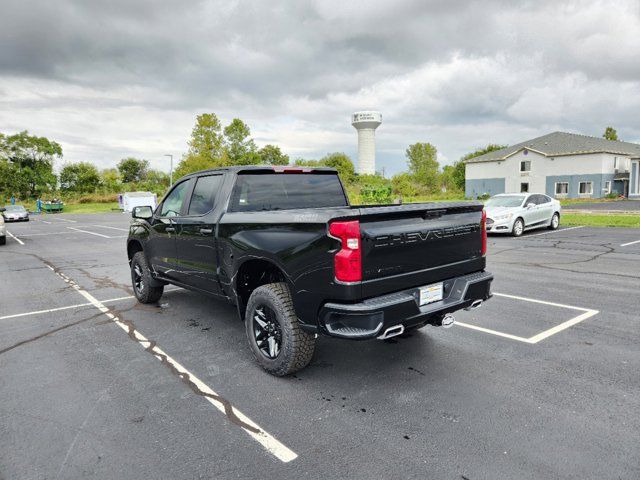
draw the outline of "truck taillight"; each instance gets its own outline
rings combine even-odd
[[[362,266],[360,228],[359,221],[337,221],[330,224],[329,229],[329,234],[341,240],[341,250],[336,253],[334,260],[335,278],[340,281],[347,282],[358,282],[362,280]]]
[[[486,255],[487,251],[487,241],[486,220],[486,211],[484,208],[482,212],[481,226],[482,238],[481,253],[483,256]]]

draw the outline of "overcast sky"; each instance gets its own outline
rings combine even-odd
[[[484,0],[479,2],[374,0],[253,1],[45,0],[3,0],[0,18],[0,132],[11,133],[26,129],[62,143],[65,161],[89,160],[101,168],[115,165],[122,156],[148,158],[154,167],[169,169],[164,154],[183,155],[196,114],[214,111],[226,125],[235,116],[247,122],[258,145],[275,142],[292,157],[318,158],[328,152],[345,151],[356,161],[357,138],[349,116],[354,110],[375,109],[383,113],[383,123],[377,132],[378,167],[391,174],[405,169],[404,149],[418,140],[436,145],[442,163],[451,163],[467,152],[490,143],[515,143],[557,130],[600,136],[607,125],[613,125],[624,140],[640,142],[640,0],[591,2]]]

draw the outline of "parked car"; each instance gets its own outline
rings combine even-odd
[[[135,297],[142,303],[158,302],[168,282],[235,303],[239,316],[244,321],[250,348],[258,363],[272,375],[285,375],[305,367],[311,359],[317,334],[349,339],[386,339],[426,325],[449,326],[453,323],[452,313],[463,308],[474,308],[491,297],[490,286],[493,276],[485,271],[486,235],[482,203],[429,203],[377,206],[350,206],[336,170],[323,168],[263,167],[233,167],[199,172],[180,179],[153,212],[151,206],[135,206],[127,246]]]
[[[0,215],[0,245],[5,245],[6,243],[6,229],[3,215]],[[4,213],[4,208],[0,207],[0,213]]]
[[[485,204],[487,219],[486,230],[490,233],[509,233],[517,237],[522,235],[526,230],[540,228],[548,228],[554,230],[559,227],[561,209],[560,202],[544,194],[498,194],[487,200]]]
[[[24,206],[20,205],[6,205],[2,214],[6,222],[15,221],[29,221],[29,213]]]

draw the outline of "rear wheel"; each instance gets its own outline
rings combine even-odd
[[[521,218],[517,218],[514,222],[512,230],[512,235],[515,237],[519,237],[523,234],[524,230],[524,223],[522,219]]]
[[[294,309],[289,289],[285,283],[274,283],[261,286],[253,291],[248,301],[245,318],[246,332],[251,350],[259,365],[272,375],[284,376],[304,368],[310,361],[314,352],[315,342],[314,334],[302,330]]]
[[[141,251],[134,254],[131,263],[131,269],[132,283],[135,295],[139,302],[147,304],[157,302],[163,294],[164,285],[157,287],[151,285],[155,283],[147,263],[144,253]]]
[[[5,245],[6,243],[6,236],[2,236],[1,238],[0,236],[0,245]]]
[[[554,213],[551,220],[550,224],[548,228],[552,230],[555,230],[559,228],[559,215],[558,213]]]

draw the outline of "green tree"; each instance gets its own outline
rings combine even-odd
[[[65,165],[61,171],[60,176],[60,183],[63,190],[80,193],[94,193],[100,183],[100,177],[97,168],[89,162],[79,162]]]
[[[320,159],[319,164],[323,166],[334,168],[338,171],[339,176],[344,183],[349,184],[353,182],[355,178],[355,170],[353,162],[346,154],[338,152],[331,153]]]
[[[100,172],[100,181],[102,185],[106,191],[114,193],[119,191],[122,184],[122,180],[118,168],[108,168],[110,169],[105,169]]]
[[[12,165],[20,179],[18,183],[19,195],[23,197],[34,196],[53,190],[56,186],[57,178],[53,173],[54,160],[62,157],[62,147],[56,142],[44,137],[30,136],[26,130],[16,134],[7,136],[0,134],[0,156]]]
[[[174,178],[180,178],[180,177],[193,172],[228,165],[228,159],[224,147],[224,139],[221,124],[215,113],[206,113],[197,116],[195,125],[192,130],[190,139],[188,143],[189,149],[180,162],[174,173]]]
[[[256,145],[250,135],[250,128],[241,120],[235,117],[229,125],[224,128],[224,145],[230,164],[235,165],[249,165],[261,162],[257,151]]]
[[[438,176],[439,164],[437,160],[437,151],[436,147],[429,143],[422,143],[418,142],[409,146],[406,151],[406,155],[410,173],[412,174],[416,181],[422,185],[431,193],[437,191],[438,181]]]
[[[393,194],[399,195],[404,198],[408,198],[416,196],[420,194],[420,189],[419,185],[417,185],[413,176],[406,172],[394,175],[391,180]]]
[[[298,166],[302,166],[317,167],[322,166],[319,160],[307,159],[302,158],[298,158],[294,160],[294,165]]]
[[[142,160],[131,157],[123,159],[118,163],[117,167],[119,171],[123,182],[126,183],[139,182],[144,180],[147,174],[149,163],[147,160]]]
[[[608,140],[617,141],[619,140],[617,133],[617,132],[613,127],[607,126],[603,135],[603,139],[604,138]]]
[[[267,144],[258,151],[259,156],[262,163],[273,165],[289,165],[289,156],[282,153],[281,149],[277,146],[269,144]]]
[[[215,113],[206,113],[197,116],[195,125],[192,130],[187,157],[200,157],[204,162],[208,162],[212,167],[217,166],[221,166],[221,159],[223,158],[224,142],[221,124]]]

